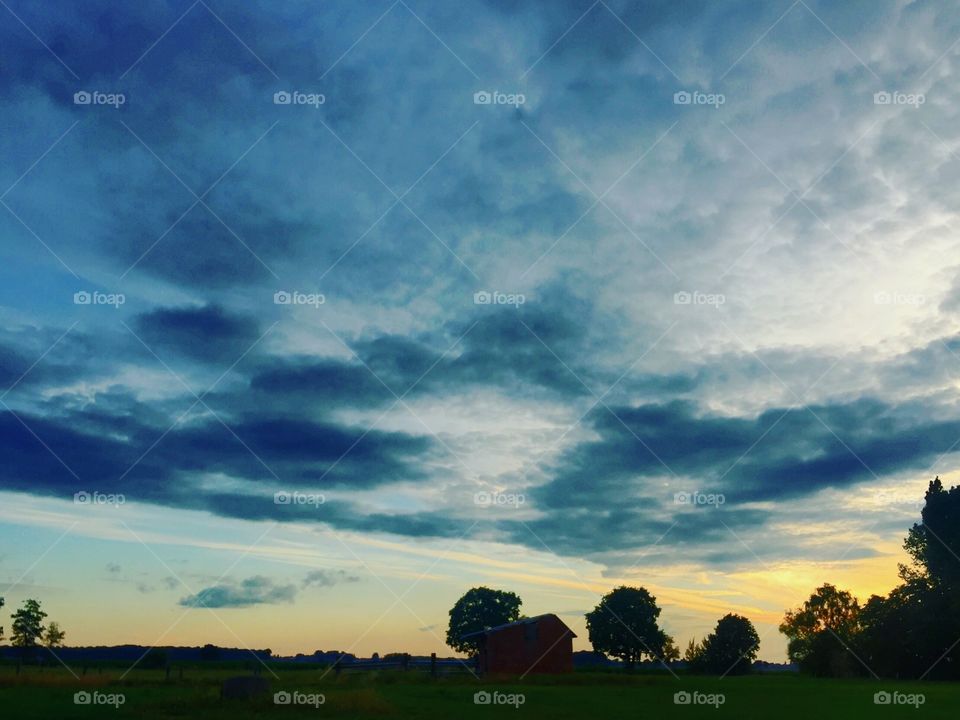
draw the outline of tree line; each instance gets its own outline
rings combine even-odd
[[[668,662],[680,659],[680,652],[673,638],[660,628],[658,621],[661,611],[654,596],[645,588],[621,586],[607,593],[594,609],[585,615],[590,641],[595,651],[620,659],[628,670],[644,660]],[[712,632],[699,643],[692,639],[684,657],[691,671],[714,674],[742,674],[749,671],[759,649],[759,636],[750,620],[745,617],[730,613],[720,619]],[[455,650],[472,656],[479,652],[479,639],[465,635],[522,619],[520,612],[522,601],[516,593],[477,586],[465,593],[450,611],[450,621],[446,636],[447,644]]]
[[[945,488],[937,476],[928,486],[920,521],[910,528],[903,544],[911,562],[899,565],[900,584],[885,596],[873,595],[863,604],[851,593],[828,583],[821,586],[797,609],[787,612],[779,630],[788,638],[788,655],[803,671],[816,676],[853,676],[858,675],[905,678],[960,679],[960,487]]]
[[[41,603],[34,599],[26,599],[18,610],[11,615],[12,620],[10,641],[12,646],[20,649],[22,657],[29,658],[37,647],[41,646],[49,648],[61,647],[66,634],[56,621],[51,621],[48,625],[44,625],[44,621],[48,614],[42,610]],[[4,628],[0,625],[0,641],[4,640]],[[5,602],[4,598],[0,597],[0,609],[4,606]]]

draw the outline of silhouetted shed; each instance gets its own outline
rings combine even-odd
[[[554,614],[544,614],[465,635],[463,639],[474,638],[479,639],[478,670],[482,673],[524,674],[533,673],[564,673],[573,671],[572,640],[577,635]]]

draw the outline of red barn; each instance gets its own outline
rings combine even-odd
[[[480,673],[495,673],[524,675],[531,673],[564,673],[573,671],[572,640],[576,635],[555,614],[544,614],[465,635],[464,638],[477,638],[479,642],[478,669]]]

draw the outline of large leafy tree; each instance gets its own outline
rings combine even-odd
[[[594,610],[585,615],[590,640],[595,650],[620,659],[630,668],[645,656],[654,659],[663,659],[668,637],[659,627],[657,623],[661,610],[656,603],[656,598],[644,588],[621,586],[604,596]]]
[[[13,621],[11,640],[14,646],[27,650],[35,648],[45,631],[43,620],[47,615],[42,609],[39,601],[32,599],[26,599],[21,607],[11,616]]]
[[[520,615],[521,598],[515,593],[482,587],[469,589],[457,602],[449,612],[450,619],[446,637],[447,644],[456,651],[473,655],[479,650],[479,640],[475,638],[463,639],[464,635],[518,620]]]
[[[749,672],[759,650],[759,635],[750,620],[745,617],[734,614],[728,614],[719,620],[713,633],[707,636],[701,646],[694,645],[691,653],[693,669],[698,671],[722,675],[731,674],[743,674]]]
[[[816,675],[837,675],[850,674],[855,671],[855,657],[851,650],[851,644],[859,628],[860,605],[857,599],[848,591],[840,590],[830,583],[818,588],[800,608],[787,612],[778,630],[788,637],[788,655],[791,661],[799,663],[801,670]]]

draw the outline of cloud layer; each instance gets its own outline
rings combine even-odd
[[[829,493],[931,474],[950,466],[960,433],[955,377],[960,355],[954,227],[957,202],[957,16],[948,2],[761,3],[571,2],[407,3],[334,7],[167,3],[140,9],[101,4],[11,8],[21,19],[2,28],[0,219],[0,385],[0,489],[69,499],[81,491],[125,494],[128,500],[251,520],[271,520],[406,537],[472,537],[628,565],[668,532],[675,559],[721,564],[753,562],[755,554],[816,552],[797,539],[754,543],[761,534]],[[219,607],[291,601],[297,589],[259,577],[203,589],[180,604]],[[677,492],[722,493],[724,506],[708,509],[677,504]],[[523,104],[475,104],[476,92],[523,94]],[[477,492],[526,498],[519,509],[475,502]],[[123,105],[75,102],[77,92],[124,94]],[[323,94],[323,103],[274,103],[277,92]],[[320,573],[302,588],[352,580]],[[838,510],[829,518],[841,527],[853,518]]]

